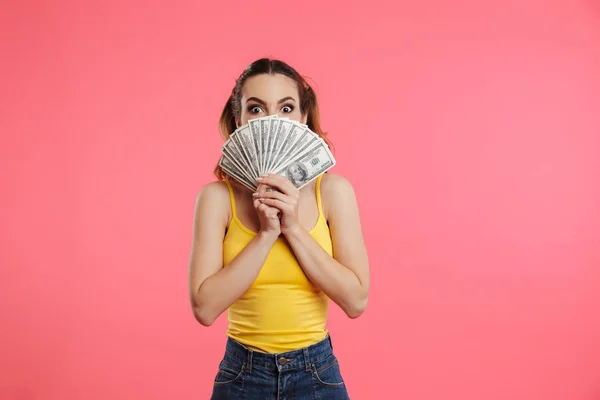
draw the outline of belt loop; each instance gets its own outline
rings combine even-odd
[[[309,356],[308,347],[304,347],[303,350],[305,364],[305,368],[307,372],[310,372],[311,370],[310,365],[310,361]]]
[[[253,350],[249,349],[246,351],[248,352],[247,361],[247,368],[248,374],[251,374],[252,372],[252,365],[253,359],[252,361],[253,355]]]
[[[331,347],[332,353],[333,351],[333,346],[332,342],[331,335],[328,335],[328,339]]]

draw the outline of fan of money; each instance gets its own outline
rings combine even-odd
[[[325,141],[305,125],[296,121],[276,116],[270,116],[250,120],[231,134],[222,147],[222,153],[219,163],[224,172],[252,191],[256,191],[258,186],[256,178],[269,174],[278,174],[287,177],[298,190],[334,166],[336,162],[330,150]]]

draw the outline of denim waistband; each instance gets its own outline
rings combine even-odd
[[[333,354],[333,346],[329,333],[324,340],[309,346],[296,350],[280,353],[265,353],[251,350],[245,346],[228,336],[224,355],[232,357],[243,363],[250,372],[253,367],[277,371],[290,370],[303,368],[310,372],[311,363],[316,363]]]

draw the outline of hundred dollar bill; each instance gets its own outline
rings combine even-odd
[[[255,180],[251,175],[248,168],[243,164],[243,159],[239,154],[236,149],[232,146],[228,147],[224,147],[222,150],[222,153],[229,163],[233,164],[238,171],[247,179],[251,182]]]
[[[231,161],[231,160],[224,156],[222,156],[219,162],[219,164],[223,170],[228,175],[235,179],[250,190],[254,192],[257,188],[255,184],[250,180],[243,176],[239,170],[235,166]]]
[[[297,157],[282,165],[276,173],[280,175],[285,176],[292,182],[297,189],[301,188],[334,166],[336,162],[326,143],[320,139],[320,144],[312,150],[305,153],[299,157]]]
[[[245,170],[253,176],[251,173],[252,169],[250,163],[249,158],[244,150],[243,144],[239,136],[239,129],[230,134],[229,143],[226,142],[227,147],[231,149],[237,149],[237,154],[239,154],[241,160]]]
[[[256,178],[259,176],[258,171],[258,166],[257,153],[253,139],[250,130],[249,125],[245,125],[237,131],[236,138],[239,139],[243,152],[247,159],[247,163],[250,168],[250,173]]]
[[[258,175],[261,175],[262,167],[262,143],[261,120],[260,118],[248,120],[248,125],[250,134],[249,135],[252,141],[256,155],[256,163],[255,167]]]
[[[251,168],[248,163],[242,149],[238,146],[236,138],[236,133],[234,132],[225,142],[222,147],[222,153],[233,160],[233,162],[237,165],[241,172],[250,179],[254,179],[251,173]]]
[[[307,128],[304,128],[294,121],[293,123],[290,123],[291,126],[286,136],[283,140],[281,147],[276,150],[275,155],[271,161],[272,163],[270,168],[273,170],[276,170],[292,148],[301,136],[305,134]]]
[[[266,151],[265,162],[263,172],[265,174],[272,172],[269,168],[272,159],[274,155],[274,150],[273,152],[274,145],[277,139],[277,134],[280,124],[283,119],[276,118],[271,121],[269,126],[268,141],[268,147]]]
[[[270,125],[278,118],[276,114],[273,116],[265,117],[260,120],[261,130],[261,159],[260,174],[263,175],[267,173],[265,168],[268,155],[268,149],[270,138]]]
[[[309,138],[309,134],[310,130],[300,124],[295,122],[286,139],[286,141],[279,154],[276,163],[271,167],[275,170],[278,170],[279,166],[287,159],[295,157],[298,153],[298,150],[306,143]]]
[[[317,147],[322,140],[317,134],[306,128],[304,132],[292,146],[288,149],[286,154],[283,154],[278,163],[273,169],[278,170],[280,166],[288,160],[300,157],[305,153]]]
[[[283,119],[279,122],[276,133],[274,134],[274,138],[272,146],[271,154],[269,158],[269,162],[266,169],[267,171],[272,172],[277,159],[283,145],[288,136],[289,132],[293,126],[293,123],[289,120],[283,120]]]
[[[244,175],[243,171],[232,157],[229,156],[226,150],[225,150],[222,155],[219,161],[219,165],[227,174],[232,173],[241,179],[245,179],[246,183],[251,183],[253,179],[250,179]]]

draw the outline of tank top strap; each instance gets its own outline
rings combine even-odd
[[[236,206],[233,188],[230,182],[227,179],[223,179],[226,184],[228,188],[230,197],[231,208],[232,214],[232,221],[236,220],[237,218],[236,210]]]
[[[319,215],[319,218],[324,218],[322,203],[321,192],[321,182],[323,175],[324,174],[322,174],[317,177],[316,184],[316,197]]]

